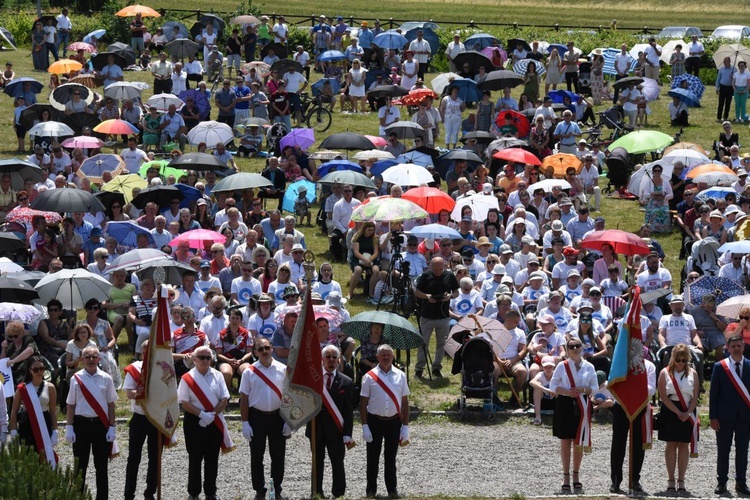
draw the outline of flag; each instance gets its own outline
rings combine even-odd
[[[308,285],[293,335],[288,358],[286,380],[285,378],[282,405],[280,411],[282,417],[292,430],[297,430],[317,415],[322,406],[323,377],[322,368],[322,357],[311,297],[311,287]]]
[[[648,404],[648,384],[647,373],[644,361],[643,350],[642,332],[640,326],[641,301],[639,287],[634,287],[623,318],[614,351],[607,387],[611,393],[621,406],[631,422]]]
[[[140,380],[137,390],[136,400],[142,407],[147,418],[164,436],[165,444],[170,441],[176,430],[180,415],[179,405],[177,395],[177,380],[172,357],[171,334],[169,323],[168,290],[161,286],[158,295],[157,312],[151,326],[148,345],[148,349],[144,354]]]

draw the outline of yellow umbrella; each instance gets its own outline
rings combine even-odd
[[[697,166],[689,170],[686,177],[693,179],[702,174],[714,172],[723,173],[733,174],[735,172],[727,166],[713,163],[709,163]]]
[[[48,71],[49,73],[58,74],[67,74],[73,72],[82,70],[82,65],[80,62],[70,59],[60,59],[49,66]]]
[[[577,174],[581,172],[583,165],[579,158],[573,154],[560,153],[548,156],[543,160],[542,165],[543,169],[554,168],[554,177],[559,178],[565,177],[566,170],[571,167],[576,169]]]
[[[149,7],[135,4],[137,5],[131,5],[124,8],[117,12],[115,15],[119,17],[133,17],[137,14],[140,13],[142,17],[161,17],[161,15],[155,10]]]
[[[133,198],[133,188],[145,189],[148,185],[148,182],[136,174],[129,174],[127,175],[119,175],[115,177],[101,188],[103,191],[118,192],[123,194],[127,203],[131,202]]]
[[[743,218],[736,227],[734,235],[734,241],[742,241],[746,239],[750,238],[750,219],[746,218]]]

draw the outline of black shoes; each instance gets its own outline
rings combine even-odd
[[[415,373],[416,378],[420,378],[420,380],[423,376],[423,370],[416,370]]]
[[[735,487],[735,491],[739,494],[745,496],[750,496],[750,488],[745,484],[736,484]]]
[[[613,494],[621,493],[620,486],[620,484],[618,483],[612,483],[609,488],[609,492]]]
[[[433,369],[432,372],[432,374],[434,377],[439,379],[442,378],[442,375],[439,369]]]
[[[715,487],[714,492],[715,494],[719,495],[723,494],[727,492],[727,488],[726,483],[720,483]]]

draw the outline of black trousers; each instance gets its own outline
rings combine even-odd
[[[746,421],[741,421],[719,420],[720,429],[716,432],[717,440],[717,482],[724,485],[728,480],[729,464],[729,458],[733,436],[735,443],[735,480],[737,485],[746,485],[746,474],[748,462],[748,444],[750,440],[750,422]]]
[[[172,89],[172,83],[171,79],[168,80],[156,79],[154,81],[154,94],[165,93],[171,93]]]
[[[196,87],[197,89],[197,84],[203,79],[203,75],[201,74],[197,74],[193,73],[195,74],[188,74],[186,80],[186,88],[190,90],[190,82],[192,81],[196,82]]]
[[[221,115],[217,116],[216,120],[220,123],[224,123],[232,127],[234,126],[235,117],[234,113],[230,115]]]
[[[332,254],[335,261],[340,262],[346,261],[346,250],[345,245],[346,237],[346,233],[341,233],[341,231],[335,228],[330,238],[330,249]]]
[[[574,91],[575,93],[579,93],[579,78],[577,72],[564,72],[567,89],[569,91]]]
[[[701,57],[687,57],[685,61],[685,69],[686,73],[691,74],[695,76],[699,76],[699,72],[701,65]]]
[[[250,443],[251,457],[251,477],[253,490],[258,494],[264,494],[268,491],[265,486],[264,463],[264,457],[267,441],[271,462],[271,474],[274,484],[274,492],[277,496],[281,494],[285,467],[286,438],[282,434],[284,422],[277,410],[272,414],[249,408],[248,421],[253,430],[253,437]]]
[[[430,59],[428,57],[428,61],[425,63],[419,63],[418,72],[418,79],[420,79],[424,80],[424,76],[428,67],[430,63]]]
[[[366,455],[367,459],[366,468],[366,494],[373,494],[377,493],[377,487],[379,467],[379,461],[384,441],[384,477],[388,494],[397,494],[397,477],[396,458],[398,453],[401,422],[399,418],[385,419],[368,413],[368,424],[374,440],[366,445]]]
[[[185,440],[185,444],[189,459],[188,468],[188,494],[197,498],[201,491],[201,483],[206,497],[212,497],[216,496],[217,486],[218,465],[220,448],[223,438],[222,433],[216,425],[212,424],[204,428],[199,425],[199,417],[185,412],[183,425]],[[202,465],[204,469],[203,482],[201,471]]]
[[[82,478],[82,491],[85,491],[86,477],[90,454],[93,454],[96,480],[96,500],[108,500],[108,461],[111,445],[105,440],[108,429],[103,426],[98,418],[91,418],[74,416],[74,429],[76,440],[73,444],[73,455],[78,460],[77,464]]]
[[[612,423],[612,441],[610,458],[611,468],[611,479],[613,484],[619,485],[623,480],[623,465],[628,444],[629,421],[625,412],[617,402],[611,409],[613,418]],[[642,421],[645,415],[645,409],[633,420],[633,441],[634,445],[633,452],[633,482],[639,481],[645,455],[645,451],[642,446],[643,441],[642,430]]]
[[[316,468],[315,472],[317,492],[322,497],[324,493],[323,484],[323,478],[325,466],[325,455],[327,450],[331,463],[332,475],[332,496],[336,498],[344,496],[346,489],[346,481],[344,464],[345,448],[342,435],[338,432],[326,433],[322,425],[316,426],[316,439],[314,452],[316,456]]]
[[[127,464],[124,496],[126,500],[131,500],[135,499],[138,472],[142,457],[143,445],[148,438],[148,462],[146,478],[146,488],[144,492],[144,497],[155,496],[157,488],[157,458],[159,442],[157,428],[142,414],[134,413],[129,425],[129,451]]]
[[[613,104],[618,104],[618,99],[620,90],[619,87],[614,87]],[[616,82],[621,79],[626,77],[629,75],[621,75],[623,76],[616,75],[615,78],[615,82]]]
[[[719,91],[719,95],[717,113],[717,120],[722,120],[726,121],[728,119],[734,91],[731,85],[720,85]]]
[[[688,120],[688,112],[684,110],[680,112],[679,112],[675,118],[671,120],[671,126],[687,126],[689,125]]]

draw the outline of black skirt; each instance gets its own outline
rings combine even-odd
[[[580,413],[575,399],[571,397],[559,395],[555,399],[555,405],[553,419],[553,436],[562,439],[575,439],[580,421]]]
[[[689,419],[683,423],[678,417],[678,415],[665,406],[664,403],[660,403],[659,425],[658,438],[661,441],[669,442],[690,443],[692,435],[693,426]],[[672,401],[679,407],[681,406],[679,402]]]
[[[38,451],[36,452],[44,451],[38,449],[30,421],[29,415],[27,413],[27,417],[18,422],[18,433],[20,440],[26,445]],[[52,431],[52,424],[49,410],[42,413],[47,432],[51,435]]]

